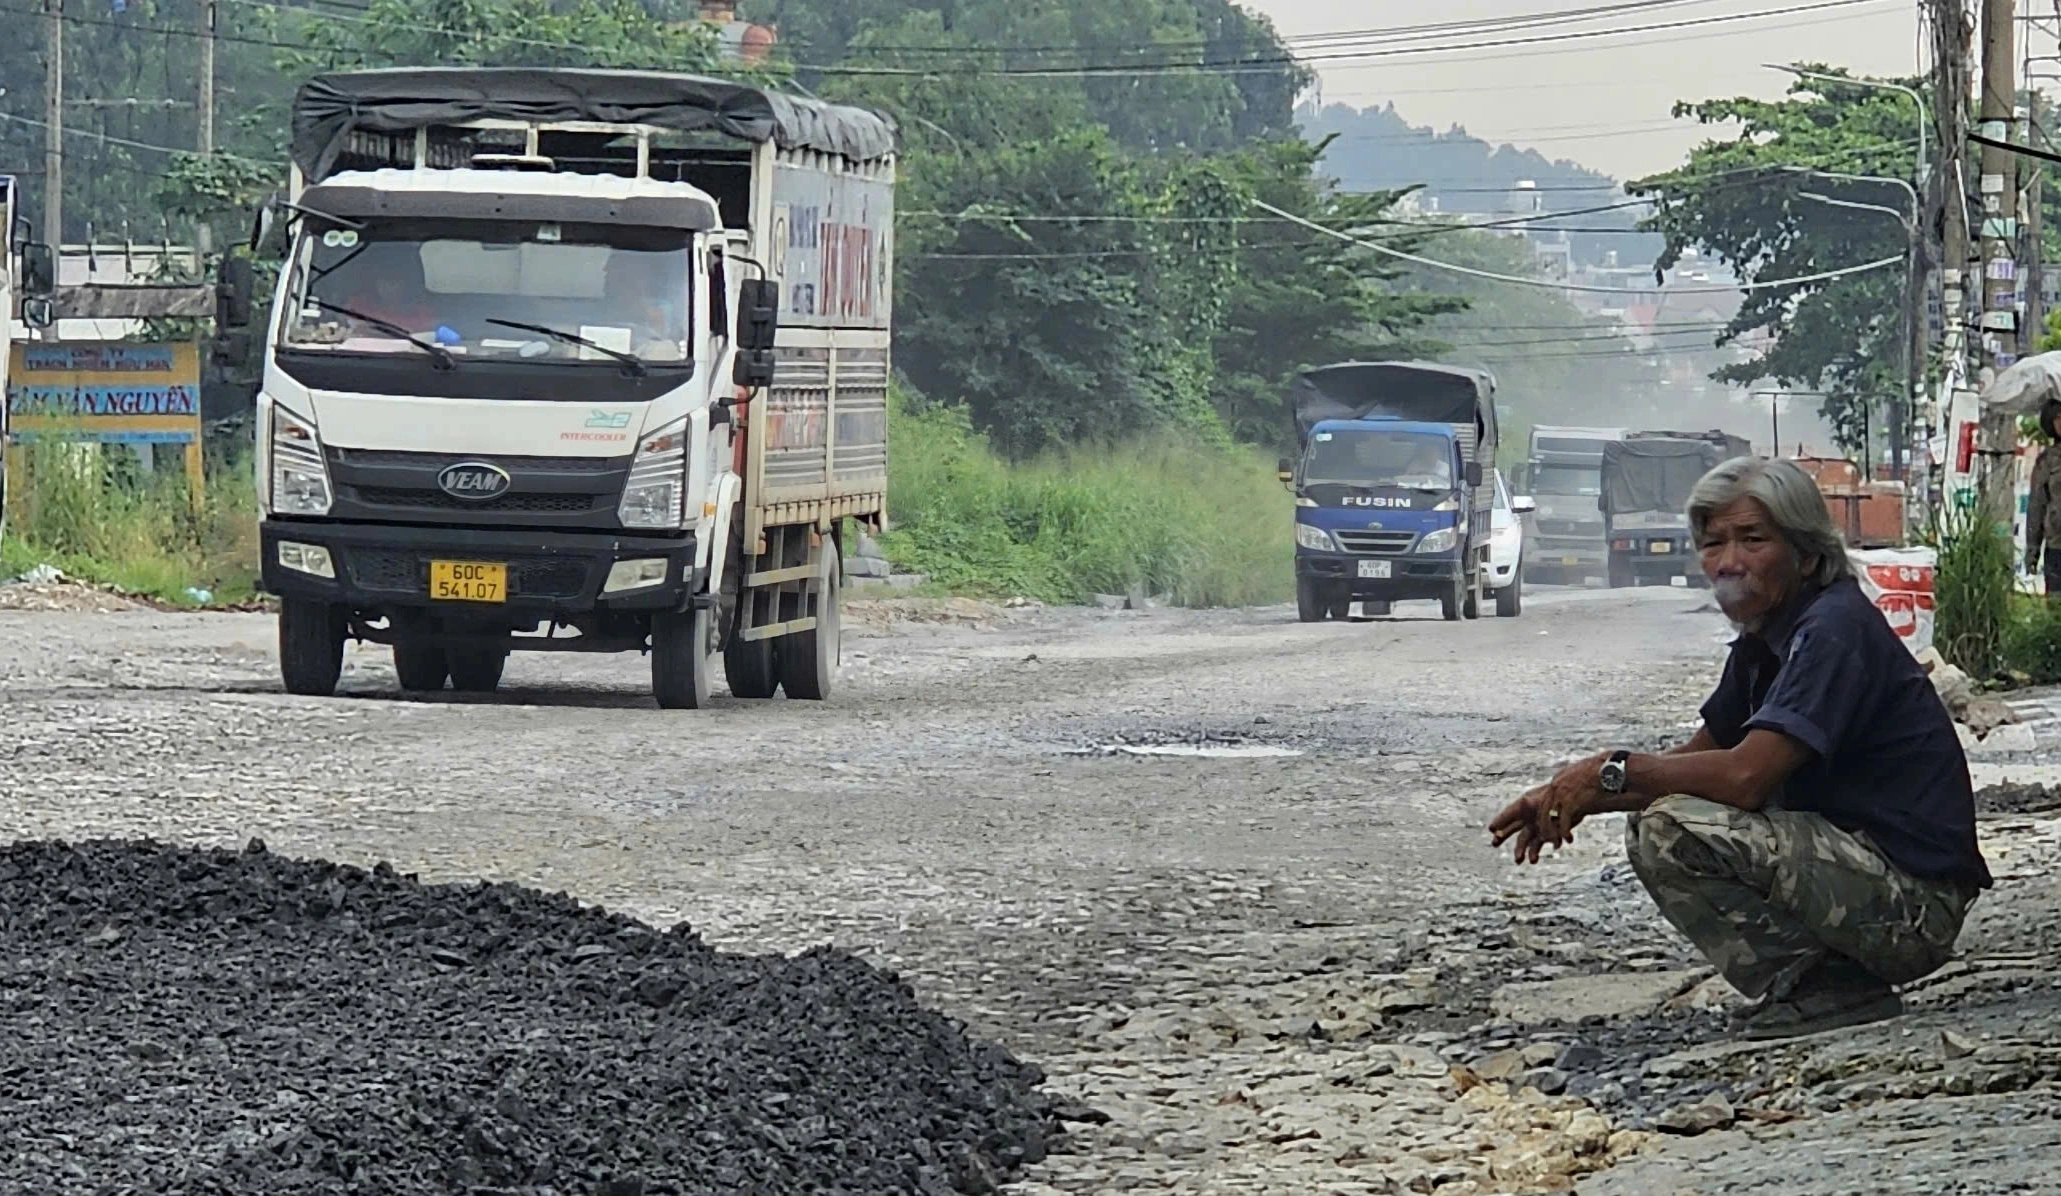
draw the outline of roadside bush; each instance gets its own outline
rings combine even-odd
[[[2009,621],[2005,629],[2002,646],[2002,661],[2006,670],[2025,674],[2035,684],[2061,683],[2061,602],[2031,595],[2015,595],[2012,601]]]
[[[1936,532],[1938,554],[1935,575],[1935,643],[1944,658],[1978,680],[1994,679],[2002,669],[2006,634],[2012,623],[2011,602],[2015,587],[2015,551],[2009,535],[1976,509],[1948,511]]]
[[[24,445],[7,480],[5,537],[0,539],[0,573],[12,576],[46,563],[76,578],[175,603],[192,603],[191,590],[210,591],[215,602],[239,602],[254,595],[258,554],[253,481],[247,457],[211,462],[200,508],[190,502],[184,471],[139,472],[132,456],[120,450],[51,442]]]
[[[900,568],[926,574],[947,589],[993,597],[1021,595],[1055,603],[1083,602],[1097,593],[1165,595],[1184,606],[1242,606],[1285,601],[1293,592],[1290,499],[1256,450],[1214,448],[1168,436],[1047,455],[1022,463],[1007,462],[973,428],[964,408],[939,405],[915,409],[898,394],[891,412],[890,531],[882,545]]]

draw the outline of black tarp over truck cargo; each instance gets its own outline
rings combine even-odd
[[[1305,449],[1313,426],[1326,420],[1389,419],[1451,425],[1459,438],[1463,459],[1481,465],[1482,481],[1474,490],[1470,507],[1470,542],[1483,542],[1489,533],[1494,499],[1494,469],[1499,440],[1493,375],[1484,370],[1434,363],[1406,362],[1351,362],[1316,368],[1301,373],[1292,385],[1291,396],[1299,447]]]
[[[800,98],[722,80],[662,72],[509,67],[505,68],[430,67],[343,72],[315,76],[298,89],[292,111],[291,159],[310,182],[328,174],[353,130],[388,135],[483,120],[639,124],[685,132],[709,130],[752,143],[774,142],[784,148],[811,149],[865,163],[895,154],[899,133],[890,117],[868,110]]]
[[[1711,469],[1724,460],[1750,454],[1750,447],[1739,438],[1717,434],[1710,436],[1638,436],[1604,444],[1599,506],[1606,515],[1660,511],[1677,514],[1684,512],[1694,485]]]

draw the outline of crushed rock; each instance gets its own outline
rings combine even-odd
[[[0,1074],[36,1077],[0,1093],[0,1190],[147,1191],[165,1196],[452,1192],[563,1193],[990,1192],[1059,1143],[1060,1103],[1042,1090],[1043,1074],[917,1003],[908,985],[845,952],[818,948],[790,958],[716,952],[683,925],[665,931],[555,895],[505,884],[425,885],[391,871],[275,857],[255,841],[242,853],[101,841],[0,846]]]

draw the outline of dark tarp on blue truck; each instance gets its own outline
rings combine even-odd
[[[891,118],[869,110],[797,97],[732,82],[676,73],[598,69],[427,67],[340,72],[316,76],[299,87],[292,109],[291,159],[309,182],[326,177],[353,131],[389,134],[490,119],[532,122],[584,122],[642,124],[685,132],[710,130],[745,141],[816,150],[865,163],[896,153],[899,132]]]

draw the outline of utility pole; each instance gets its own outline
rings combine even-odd
[[[2021,253],[2021,270],[2024,280],[2025,309],[2024,326],[2021,332],[2019,352],[2021,356],[2034,354],[2039,337],[2045,332],[2045,315],[2043,295],[2043,215],[2042,211],[2044,167],[2032,165],[2024,199],[2024,235]]]
[[[44,240],[57,252],[62,243],[64,182],[63,177],[63,120],[64,108],[63,85],[63,0],[45,0],[46,25],[45,120]]]
[[[1972,25],[1966,0],[1926,0],[1924,11],[1933,57],[1931,117],[1939,154],[1927,188],[1927,212],[1938,212],[1941,319],[1940,361],[1943,380],[1924,409],[1928,432],[1957,436],[1954,412],[1973,387],[1968,351],[1971,326],[1969,304],[1971,276],[1979,283],[1980,274],[1970,270],[1973,262],[1966,162],[1968,104],[1971,94]],[[1927,470],[1924,507],[1955,498],[1944,490],[1944,474]],[[1907,502],[1906,511],[1915,517],[1922,504]]]
[[[215,146],[215,71],[217,39],[217,0],[202,0],[202,26],[200,44],[197,147],[201,158],[206,159],[213,157]],[[204,219],[196,229],[196,248],[204,270],[206,258],[212,249],[212,230]]]
[[[2016,155],[1992,145],[1983,145],[1980,162],[1981,228],[1981,330],[1985,381],[2016,361],[2018,334],[2016,241],[2018,192]],[[1982,136],[1999,143],[2015,142],[2015,0],[1983,0],[1982,43],[1982,75],[1979,110]],[[1977,445],[1981,462],[1978,478],[1980,499],[1991,518],[2009,525],[2013,518],[2017,432],[2015,416],[1983,411]]]

